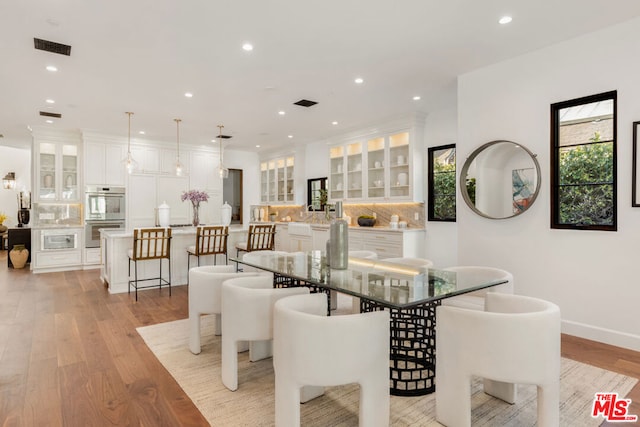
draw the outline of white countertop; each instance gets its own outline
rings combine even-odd
[[[349,225],[349,229],[352,230],[373,231],[378,232],[387,232],[396,233],[400,232],[404,233],[409,232],[421,232],[427,230],[424,228],[417,228],[417,227],[401,229],[397,228],[393,228],[386,226],[381,226],[365,227],[357,225]],[[291,223],[305,224],[309,224],[313,228],[329,228],[331,224],[325,223],[319,223],[297,222],[291,221],[293,222],[275,222],[276,225],[287,225]],[[258,224],[265,224],[265,222],[262,222]]]
[[[133,229],[101,229],[100,232],[103,236],[110,238],[131,238],[133,235]],[[172,228],[172,235],[196,235],[196,227],[191,226],[189,227],[176,227]],[[233,225],[229,227],[229,233],[238,233],[247,232],[248,228],[241,225]]]

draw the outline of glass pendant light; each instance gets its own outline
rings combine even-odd
[[[175,166],[175,170],[176,176],[182,176],[183,170],[183,166],[181,162],[180,161],[180,150],[179,146],[180,138],[180,134],[179,130],[181,119],[177,118],[173,120],[176,122],[177,128],[177,153]]]
[[[125,112],[128,116],[128,146],[127,155],[123,162],[125,165],[127,172],[130,174],[138,169],[138,164],[131,154],[130,144],[131,140],[131,115],[135,114],[132,112]]]
[[[219,175],[221,179],[225,179],[229,177],[229,172],[228,168],[224,167],[223,161],[223,157],[222,130],[224,126],[222,125],[218,125],[219,131],[219,137],[220,152],[220,156]]]

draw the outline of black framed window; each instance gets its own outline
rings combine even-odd
[[[551,228],[617,231],[617,199],[616,154],[617,128],[616,122],[617,100],[617,91],[603,93],[558,103],[551,105]]]
[[[428,177],[428,221],[447,221],[452,222],[456,221],[456,151],[455,144],[434,147],[428,149],[429,172]]]
[[[309,211],[323,211],[328,201],[328,180],[325,176],[321,178],[309,179],[307,181],[307,206]]]

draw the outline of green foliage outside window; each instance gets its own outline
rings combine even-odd
[[[595,225],[613,225],[613,142],[597,142],[592,144],[560,149],[559,182],[560,186],[558,195],[559,203],[559,223],[564,224]],[[592,140],[599,140],[597,134]]]
[[[455,221],[456,217],[456,175],[455,152],[455,145],[436,147],[429,149],[429,161],[431,166],[429,178],[429,220],[434,221]]]

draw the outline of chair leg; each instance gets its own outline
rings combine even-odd
[[[172,294],[171,283],[172,285],[171,269],[171,262],[170,258],[167,258],[168,264],[168,271],[169,275],[168,277],[169,293],[170,298]]]
[[[201,313],[197,312],[193,312],[189,309],[189,347],[190,351],[194,354],[199,354],[201,351]]]
[[[300,426],[300,390],[293,382],[282,379],[276,372],[275,379],[275,426],[277,427]]]
[[[161,295],[162,281],[162,258],[160,258],[159,261],[160,266],[159,267],[159,292]]]
[[[189,277],[190,263],[190,259],[191,255],[192,254],[188,253],[188,263],[187,280],[187,285],[189,285]]]
[[[138,291],[137,266],[137,261],[135,261],[134,264],[135,284],[134,286],[135,288],[135,300],[138,301]]]
[[[388,427],[390,419],[390,398],[388,384],[388,374],[375,378],[370,378],[366,381],[360,382],[359,425],[365,426],[382,427]]]
[[[222,335],[221,358],[221,373],[222,381],[226,388],[232,391],[237,390],[238,386],[238,362],[237,358],[238,348],[238,342],[227,333]]]
[[[558,383],[542,385],[537,387],[537,425],[541,427],[559,426],[559,381]]]

